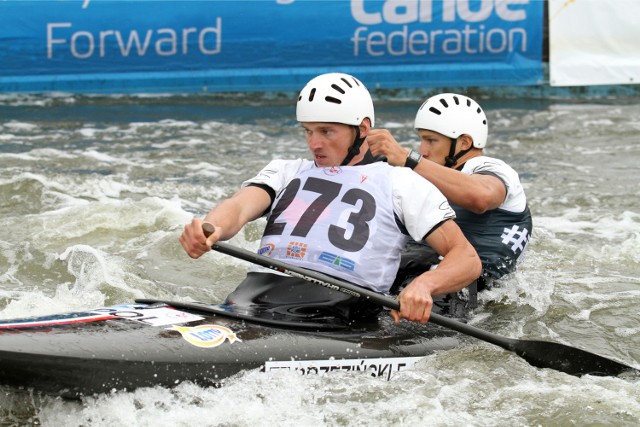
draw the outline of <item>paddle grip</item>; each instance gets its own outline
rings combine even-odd
[[[215,232],[215,226],[212,224],[205,222],[203,222],[202,227],[203,232],[206,238],[207,237],[208,239],[209,236]]]

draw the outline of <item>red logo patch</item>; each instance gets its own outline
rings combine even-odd
[[[324,168],[323,171],[326,175],[330,176],[334,176],[339,174],[343,172],[339,166],[331,166],[333,167]]]

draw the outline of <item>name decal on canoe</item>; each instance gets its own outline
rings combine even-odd
[[[232,330],[226,327],[218,325],[201,325],[194,327],[177,326],[175,325],[168,330],[174,330],[180,332],[186,341],[195,346],[205,348],[211,348],[219,346],[226,340],[232,343],[241,341]]]
[[[381,377],[387,380],[391,379],[394,373],[399,372],[412,367],[421,357],[398,357],[394,358],[351,359],[309,360],[285,361],[267,361],[264,366],[265,372],[288,371],[294,372],[301,375],[324,375],[334,371],[351,372],[365,372],[374,377]]]

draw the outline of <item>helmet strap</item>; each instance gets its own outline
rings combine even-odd
[[[458,159],[455,155],[455,151],[457,142],[457,139],[451,138],[450,139],[451,143],[450,146],[450,150],[449,154],[445,159],[445,167],[449,167],[450,168],[456,165]]]
[[[360,134],[359,126],[354,126],[356,130],[356,135],[353,143],[350,147],[348,151],[347,155],[342,162],[340,166],[345,166],[349,164],[354,157],[360,152],[360,148],[364,141],[366,137],[361,137]]]
[[[474,147],[472,146],[465,150],[460,151],[456,156],[455,152],[457,141],[458,140],[450,137],[451,142],[449,155],[445,159],[445,166],[450,168],[454,167],[459,159],[470,151]]]

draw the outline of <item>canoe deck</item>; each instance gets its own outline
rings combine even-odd
[[[243,370],[302,369],[304,373],[322,373],[337,369],[364,370],[375,376],[390,376],[390,372],[408,366],[416,358],[458,346],[460,338],[455,332],[432,325],[422,325],[406,322],[396,325],[384,312],[377,320],[341,329],[319,324],[312,327],[288,324],[281,319],[251,320],[241,313],[232,313],[225,307],[216,305],[139,300],[135,303],[38,318],[7,320],[0,322],[0,384],[72,398],[110,391],[160,385],[170,387],[187,380],[203,386],[218,386],[224,384],[225,379]]]

